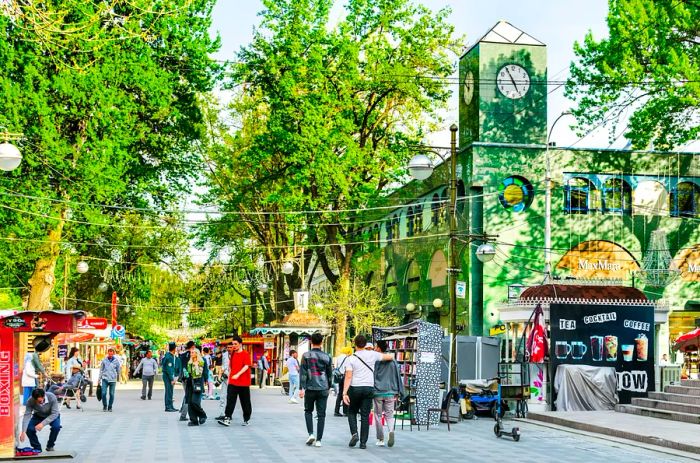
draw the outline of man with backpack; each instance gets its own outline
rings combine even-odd
[[[300,391],[299,396],[304,399],[305,419],[309,436],[305,445],[320,447],[324,429],[327,401],[332,382],[332,360],[330,356],[321,350],[324,335],[318,332],[314,332],[311,337],[311,350],[303,354],[301,362],[300,375]],[[313,412],[315,407],[317,415],[317,432],[314,436],[313,425]]]
[[[344,403],[342,399],[344,387],[345,371],[345,364],[347,361],[348,356],[352,354],[352,348],[348,346],[341,348],[341,354],[336,357],[334,361],[335,367],[333,371],[333,376],[334,382],[337,386],[336,401],[335,400],[334,416],[339,417],[347,416],[348,412],[348,406]],[[342,404],[342,413],[340,413],[340,408]]]
[[[376,446],[384,446],[384,431],[382,421],[382,414],[386,419],[386,425],[389,429],[387,447],[393,447],[395,440],[393,428],[394,420],[394,404],[397,396],[402,397],[404,393],[404,387],[397,362],[393,359],[389,361],[380,361],[375,363],[374,382],[374,410],[376,419],[375,423],[377,439]],[[376,341],[376,350],[381,353],[385,353],[387,349],[387,341],[383,340]]]
[[[367,339],[362,335],[357,335],[354,340],[356,349],[355,353],[348,358],[345,368],[345,377],[343,395],[343,402],[349,406],[348,420],[351,434],[350,447],[355,447],[359,440],[361,449],[366,449],[369,432],[369,416],[372,406],[372,400],[374,396],[374,367],[377,361],[393,360],[393,355],[366,350]],[[357,416],[360,412],[361,426],[359,438],[357,427]]]

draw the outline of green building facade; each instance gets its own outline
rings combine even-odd
[[[458,330],[466,334],[488,335],[491,328],[501,324],[499,308],[514,288],[542,284],[544,275],[546,160],[550,159],[552,190],[552,279],[605,280],[642,289],[649,299],[665,299],[671,309],[670,322],[659,332],[660,350],[667,351],[669,339],[694,327],[695,317],[700,318],[700,153],[643,151],[547,147],[547,46],[509,24],[501,21],[460,58],[458,157],[457,246],[459,264],[457,310]],[[357,259],[357,266],[374,285],[383,288],[392,306],[407,320],[421,318],[448,326],[448,223],[446,211],[450,167],[442,163],[428,180],[410,182],[393,195],[397,198],[417,198],[396,208],[364,231],[369,243]],[[469,238],[484,233],[495,236],[496,258],[484,265],[474,257],[479,242]],[[644,266],[645,258],[663,261],[666,246],[672,260],[667,268]],[[649,285],[650,275],[662,276],[662,286]]]

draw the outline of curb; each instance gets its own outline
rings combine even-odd
[[[684,452],[696,454],[700,454],[700,446],[692,445],[657,437],[637,434],[617,429],[576,421],[554,416],[530,412],[528,415],[528,420],[539,421],[587,432],[620,438],[655,446],[663,447]]]

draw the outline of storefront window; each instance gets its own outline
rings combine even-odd
[[[631,213],[632,199],[632,189],[628,183],[621,179],[609,179],[603,186],[603,204],[605,212]]]
[[[671,215],[674,217],[694,217],[698,215],[698,210],[700,207],[700,187],[692,182],[680,182],[677,187],[676,190],[671,193],[671,204],[672,208]]]

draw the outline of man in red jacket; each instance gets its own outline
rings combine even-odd
[[[224,419],[218,420],[219,425],[230,426],[232,416],[239,396],[243,413],[243,426],[248,426],[252,411],[250,395],[251,377],[250,373],[251,363],[250,354],[243,349],[242,339],[236,335],[233,339],[232,343],[233,351],[230,358],[230,372],[227,391],[227,400]]]

